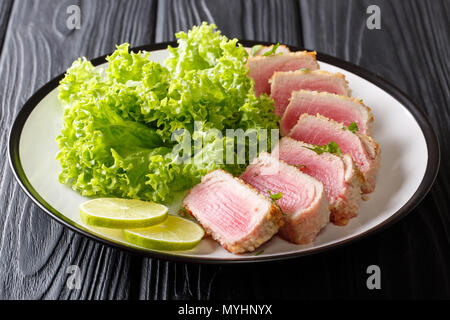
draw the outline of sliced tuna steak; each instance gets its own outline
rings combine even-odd
[[[293,92],[289,103],[281,119],[280,130],[282,135],[287,135],[298,120],[301,114],[306,113],[313,115],[320,114],[348,126],[353,122],[357,124],[359,132],[368,135],[371,133],[371,125],[373,121],[373,116],[369,108],[363,104],[360,100],[339,95],[323,92],[301,90]]]
[[[344,75],[340,73],[330,73],[326,71],[318,70],[313,71],[311,70],[301,70],[286,72],[276,72],[269,81],[271,84],[271,98],[274,99],[275,107],[275,113],[281,117],[289,103],[289,100],[293,91],[304,90],[323,92],[327,92],[340,95],[349,96],[351,95],[351,91],[346,80]]]
[[[258,96],[263,93],[270,94],[270,87],[269,80],[276,71],[285,71],[298,70],[303,68],[307,68],[311,70],[319,69],[319,66],[316,60],[316,52],[308,52],[305,51],[301,52],[293,52],[278,54],[267,56],[260,56],[248,57],[247,66],[249,70],[249,76],[255,80],[255,92]]]
[[[351,218],[357,216],[361,199],[361,185],[363,181],[362,175],[349,155],[338,156],[327,152],[319,154],[309,149],[315,147],[311,145],[284,136],[279,142],[272,152],[272,156],[277,157],[281,160],[296,167],[303,172],[313,177],[322,182],[330,203],[331,214],[330,218],[333,223],[337,225],[346,225]]]
[[[375,191],[376,174],[379,167],[380,157],[380,149],[377,143],[371,137],[357,133],[353,133],[347,129],[344,125],[319,115],[313,116],[306,114],[302,114],[298,121],[289,134],[291,138],[311,144],[318,145],[327,145],[332,141],[337,143],[343,154],[349,154],[358,166],[364,177],[364,183],[362,187],[362,192],[366,194]]]
[[[201,183],[195,186],[184,199],[183,204],[186,210],[196,218],[207,232],[226,249],[233,253],[241,253],[254,250],[277,233],[282,223],[282,212],[271,201],[243,182],[222,170],[215,170],[204,176]]]
[[[284,215],[284,224],[279,232],[282,237],[287,240],[299,244],[306,244],[311,242],[325,225],[329,222],[330,214],[328,207],[328,201],[326,197],[322,183],[291,166],[271,156],[270,154],[263,152],[255,160],[246,170],[241,177],[244,181],[266,195],[282,193],[282,198],[276,201]]]

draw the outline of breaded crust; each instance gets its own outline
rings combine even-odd
[[[361,198],[361,189],[364,179],[362,174],[349,155],[344,155],[342,158],[346,167],[345,180],[347,185],[344,192],[337,200],[332,203],[330,220],[336,225],[345,226],[350,219],[358,215]]]
[[[364,194],[372,193],[375,189],[376,183],[376,176],[379,169],[381,165],[381,150],[378,144],[369,136],[356,133],[360,136],[364,146],[366,150],[369,154],[373,160],[372,166],[363,174],[364,182],[361,189]]]
[[[326,196],[322,196],[317,204],[304,215],[299,218],[290,221],[289,217],[285,217],[286,222],[279,232],[280,236],[286,240],[298,244],[308,244],[312,242],[323,228],[327,225],[330,220],[329,202]]]

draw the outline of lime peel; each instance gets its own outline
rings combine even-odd
[[[160,204],[131,199],[107,198],[98,198],[82,203],[79,208],[80,212],[80,217],[85,224],[98,227],[121,229],[130,228],[142,228],[152,226],[162,222],[168,217],[168,208]]]
[[[165,221],[152,227],[128,230],[130,229],[124,230],[124,238],[132,244],[142,247],[150,249],[170,251],[175,251],[188,250],[193,248],[200,242],[204,235],[204,231],[201,226],[194,222],[180,217],[169,215]]]

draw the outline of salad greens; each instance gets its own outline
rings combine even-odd
[[[243,46],[237,43],[237,39],[229,39],[216,30],[216,25],[204,23],[186,33],[182,32],[177,33],[178,47],[169,47],[170,56],[165,61],[165,66],[150,60],[150,52],[129,52],[129,44],[123,44],[107,59],[109,63],[106,68],[96,68],[84,58],[76,60],[67,71],[59,86],[59,98],[65,109],[63,127],[57,139],[59,150],[57,157],[62,167],[59,177],[60,182],[69,185],[84,196],[109,196],[158,201],[168,201],[175,191],[186,190],[200,181],[201,177],[211,170],[221,167],[233,173],[240,173],[246,164],[223,164],[216,161],[218,154],[223,153],[226,143],[237,143],[220,137],[205,138],[205,133],[212,128],[224,133],[228,129],[240,128],[244,130],[276,129],[278,118],[272,113],[273,101],[265,95],[256,98],[253,88],[254,83],[247,75],[248,71],[245,66],[248,55]],[[204,139],[201,150],[191,149],[190,156],[203,161],[179,161],[187,155],[173,152],[173,148],[187,134]],[[194,124],[199,124],[200,132],[194,133]],[[172,138],[174,132],[182,132],[177,139]]]

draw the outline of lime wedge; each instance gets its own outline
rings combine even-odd
[[[100,227],[125,229],[126,228],[139,228],[151,226],[162,222],[168,217],[168,208],[160,204],[138,200],[113,198],[99,198],[82,203],[79,208],[82,221],[89,225]]]
[[[162,250],[186,250],[194,248],[204,236],[204,231],[197,223],[180,217],[169,215],[165,221],[160,224],[147,228],[128,230],[124,230],[124,236],[127,241],[135,245],[151,249]]]

